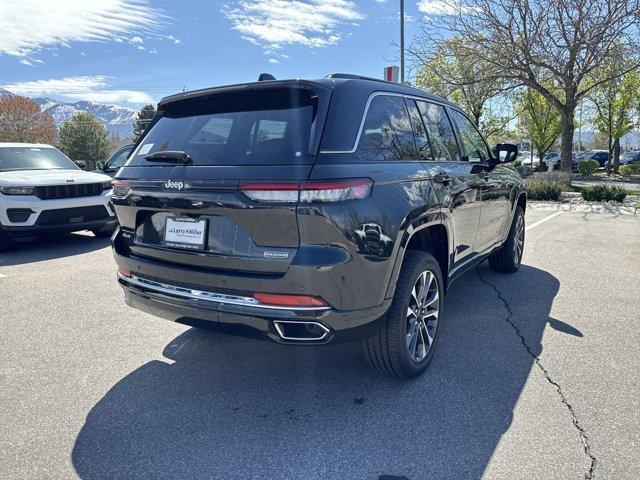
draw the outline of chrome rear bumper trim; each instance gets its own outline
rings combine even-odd
[[[274,310],[305,311],[318,311],[327,310],[332,308],[328,306],[318,307],[291,307],[260,304],[255,298],[249,297],[230,295],[214,292],[197,290],[159,282],[135,276],[127,277],[118,272],[118,278],[124,283],[130,285],[139,287],[156,292],[185,298],[208,301],[223,304],[235,305]]]

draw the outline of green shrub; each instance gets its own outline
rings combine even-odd
[[[628,193],[624,188],[616,186],[600,185],[594,185],[594,186],[583,187],[582,194],[583,198],[588,201],[612,201],[623,202]]]
[[[520,168],[518,167],[522,166],[522,161],[518,160],[516,160],[513,162],[513,166],[516,168]]]
[[[599,167],[599,162],[591,158],[586,160],[581,160],[578,164],[578,170],[580,174],[588,176],[592,175],[596,172]]]
[[[539,182],[537,183],[530,183],[526,185],[527,196],[529,200],[552,201],[558,201],[561,195],[562,189],[561,185],[547,182]]]
[[[640,175],[640,163],[636,163],[638,164],[622,165],[619,168],[619,173],[624,176],[639,175]]]

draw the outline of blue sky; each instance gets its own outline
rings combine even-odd
[[[398,51],[391,44],[399,39],[399,0],[148,0],[0,0],[0,87],[30,96],[47,96],[67,101],[88,100],[137,107],[177,91],[256,80],[259,73],[270,72],[278,78],[318,78],[332,72],[346,72],[381,77],[383,66],[393,63]],[[418,31],[417,19],[438,4],[438,0],[407,0],[407,40]]]

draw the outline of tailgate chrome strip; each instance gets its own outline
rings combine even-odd
[[[319,311],[331,309],[329,306],[315,307],[292,307],[261,304],[254,298],[250,297],[231,295],[215,292],[197,290],[159,282],[135,276],[127,277],[118,272],[118,278],[124,283],[160,293],[192,299],[209,301],[224,304],[244,306],[256,308],[281,310],[300,311]]]

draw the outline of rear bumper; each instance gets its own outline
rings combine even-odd
[[[235,303],[231,300],[198,299],[188,294],[177,294],[159,286],[144,285],[136,281],[136,277],[129,278],[118,274],[118,280],[124,291],[126,305],[164,319],[192,326],[211,329],[246,337],[270,340],[280,343],[302,345],[317,345],[350,341],[366,338],[372,335],[384,325],[385,318],[384,314],[389,307],[389,303],[373,308],[354,311],[340,311],[332,308],[314,309],[302,309],[256,305],[243,305]],[[295,325],[303,326],[307,324],[317,326],[319,334],[305,338],[286,338],[286,329]]]

